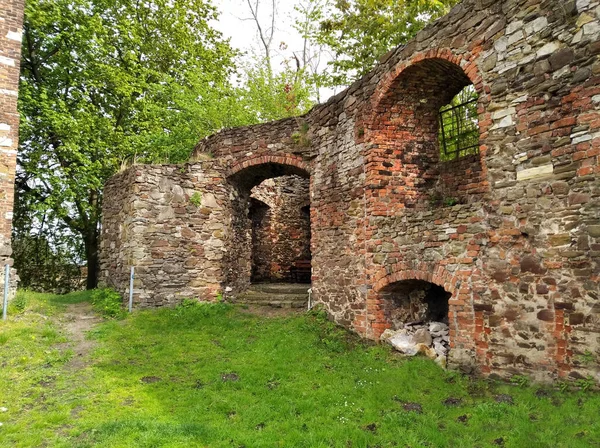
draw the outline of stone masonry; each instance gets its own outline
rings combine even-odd
[[[24,3],[24,0],[0,0],[0,272],[0,281],[3,289],[4,281],[4,265],[8,263],[12,266],[11,234],[14,197],[14,187],[18,141],[19,117],[17,105]],[[11,275],[11,291],[14,292],[16,285],[16,274],[13,268]]]
[[[309,186],[308,179],[297,176],[284,176],[273,179],[267,179],[252,189],[251,198],[257,201],[250,209],[249,218],[253,221],[252,228],[253,259],[251,280],[256,281],[275,281],[288,279],[291,266],[298,260],[310,260],[310,245]]]
[[[403,302],[419,309],[416,285],[423,291],[439,289],[438,299],[449,327],[449,365],[505,377],[524,373],[543,381],[562,378],[600,377],[600,0],[463,0],[444,17],[424,28],[412,41],[384,56],[373,71],[305,116],[243,128],[224,130],[198,143],[191,161],[183,166],[135,166],[111,179],[106,187],[102,247],[102,277],[126,293],[129,266],[136,266],[137,277],[134,293],[135,306],[174,304],[185,296],[214,301],[218,294],[237,294],[249,287],[252,271],[251,190],[266,179],[294,175],[309,178],[313,300],[322,305],[336,322],[375,341],[386,330],[397,326]],[[438,110],[471,83],[478,93],[479,153],[447,163],[439,160]]]

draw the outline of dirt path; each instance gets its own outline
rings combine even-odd
[[[103,320],[94,312],[90,303],[84,302],[75,304],[69,305],[66,313],[62,316],[63,326],[67,334],[70,342],[64,345],[73,350],[74,355],[67,365],[70,369],[80,369],[86,366],[88,353],[95,347],[95,341],[86,339],[86,333],[91,330],[94,326]]]

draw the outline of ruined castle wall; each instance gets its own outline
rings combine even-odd
[[[250,189],[267,178],[291,174],[309,175],[313,296],[338,323],[374,340],[391,325],[386,292],[405,279],[436,283],[449,293],[450,363],[507,377],[515,373],[528,373],[540,379],[593,377],[600,380],[600,268],[598,262],[600,251],[600,61],[600,2],[596,0],[567,1],[549,0],[464,0],[447,15],[424,29],[410,43],[389,53],[373,71],[304,117],[221,132],[202,141],[196,149],[195,161],[209,154],[223,163],[220,187],[229,191],[230,232],[222,267],[225,272],[223,285],[242,291],[250,282],[251,244],[248,208]],[[437,112],[461,89],[471,83],[477,90],[481,154],[446,163],[439,159]],[[148,214],[149,224],[157,217]]]
[[[1,285],[4,285],[4,266],[7,262],[12,265],[11,231],[12,227],[14,196],[14,187],[19,131],[19,117],[17,106],[22,32],[24,0],[0,0],[0,265],[1,269],[0,276]],[[16,286],[16,272],[12,270],[11,278],[13,279],[11,289],[14,293]]]
[[[598,95],[598,2],[492,2],[486,7],[479,2],[465,2],[452,10],[450,14],[423,31],[411,44],[395,52],[386,63],[388,74],[378,86],[373,110],[380,113],[366,124],[365,140],[374,146],[367,158],[374,164],[367,174],[369,184],[382,187],[369,201],[367,274],[373,281],[367,304],[372,338],[390,325],[384,316],[379,290],[389,283],[416,277],[439,284],[452,293],[450,304],[451,361],[463,365],[472,363],[479,371],[507,376],[523,371],[545,380],[559,376],[598,376],[597,363],[582,363],[586,350],[600,358],[598,299],[598,253],[594,227],[599,221],[598,104],[593,98]],[[428,183],[444,165],[436,164],[433,133],[428,139],[422,128],[412,132],[414,117],[428,118],[421,99],[431,101],[432,96],[415,96],[395,94],[398,86],[410,88],[411,68],[431,58],[460,67],[479,92],[481,168],[466,189],[466,205],[428,207]],[[439,72],[431,63],[426,70],[436,78],[423,83],[427,73],[419,73],[421,93],[434,92]],[[415,160],[407,157],[416,147]],[[448,64],[445,71],[456,76]],[[391,134],[386,125],[395,125]],[[389,122],[377,122],[382,116]]]
[[[176,304],[184,298],[198,298],[209,301],[215,300],[222,291],[225,275],[223,262],[230,218],[230,190],[224,182],[221,168],[210,160],[190,165],[137,165],[112,178],[105,188],[104,214],[101,250],[102,255],[101,276],[103,282],[115,286],[123,295],[128,295],[129,267],[135,266],[134,302],[136,306],[146,307]]]

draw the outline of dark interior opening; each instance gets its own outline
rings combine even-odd
[[[452,295],[442,287],[426,281],[418,280],[407,280],[394,283],[385,287],[381,294],[386,317],[391,325],[392,330],[398,330],[409,324],[432,322],[440,322],[448,324],[449,299]]]
[[[228,283],[240,292],[246,289],[253,283],[270,283],[274,282],[311,283],[311,262],[310,243],[311,239],[309,193],[310,183],[308,173],[296,167],[271,163],[249,167],[231,176],[228,180],[234,187],[232,225],[234,232],[229,244],[228,257],[230,268],[228,272]]]

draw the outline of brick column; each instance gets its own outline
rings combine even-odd
[[[14,187],[18,139],[19,117],[17,109],[17,101],[20,66],[21,43],[24,7],[24,0],[0,0],[0,275],[2,282],[0,289],[3,289],[4,263],[12,263],[11,234],[14,198]],[[15,281],[17,275],[10,275]],[[17,286],[14,281],[13,286]]]

